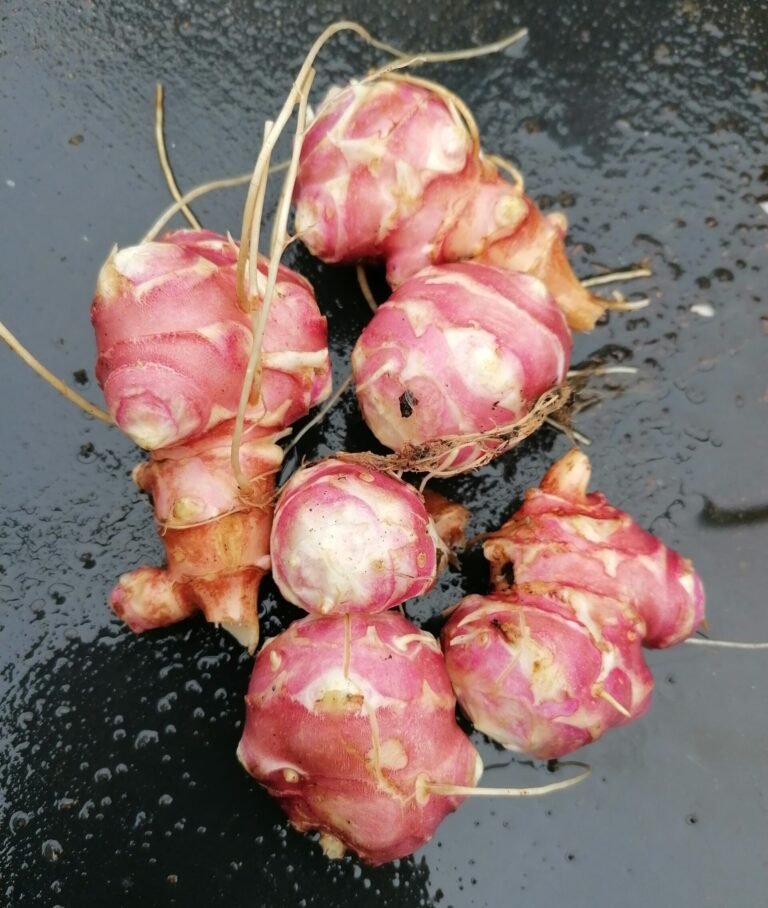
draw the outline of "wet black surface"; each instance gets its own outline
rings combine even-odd
[[[166,83],[170,150],[181,185],[249,169],[264,119],[274,113],[313,35],[342,12],[360,18],[380,37],[412,48],[460,46],[493,39],[523,23],[532,29],[528,43],[497,58],[434,68],[430,73],[460,91],[477,115],[485,145],[520,162],[534,197],[569,214],[573,259],[581,275],[646,259],[655,276],[636,285],[654,304],[643,312],[617,316],[577,344],[577,359],[612,343],[640,370],[637,376],[594,384],[605,399],[579,417],[578,428],[591,437],[595,484],[671,544],[693,557],[705,580],[713,636],[768,641],[766,600],[768,400],[767,211],[766,114],[768,110],[768,14],[763,3],[473,3],[449,2],[407,13],[405,4],[312,3],[304,11],[283,2],[6,2],[0,8],[0,316],[52,369],[97,401],[88,307],[97,270],[113,242],[134,243],[168,201],[151,142],[154,80]],[[650,656],[658,688],[651,714],[584,751],[595,770],[587,784],[544,800],[466,804],[414,858],[373,871],[349,858],[329,865],[311,842],[288,829],[280,811],[244,774],[234,759],[250,662],[232,641],[197,622],[138,639],[122,629],[106,608],[105,595],[119,572],[160,556],[147,505],[129,482],[137,453],[126,438],[72,409],[7,352],[0,351],[3,509],[0,518],[0,901],[10,906],[193,905],[298,905],[579,906],[709,905],[748,908],[766,903],[768,822],[767,656],[683,647]],[[496,464],[443,486],[473,508],[475,532],[495,526],[568,442],[546,431]],[[340,370],[367,312],[348,273],[325,269],[297,250],[292,260],[319,288]],[[424,623],[461,594],[486,584],[483,560],[475,553],[408,611]],[[308,456],[369,443],[349,399],[302,449]],[[323,58],[317,88],[363,73],[376,56],[345,36]],[[477,738],[489,768],[485,784],[535,784],[548,779],[545,767],[515,763]],[[238,233],[241,195],[232,191],[197,206],[206,224]],[[288,616],[267,587],[265,633],[275,633]]]

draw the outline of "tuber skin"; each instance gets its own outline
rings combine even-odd
[[[428,268],[404,282],[376,313],[359,337],[351,357],[358,400],[367,425],[383,444],[397,451],[457,435],[481,433],[518,421],[529,413],[541,395],[564,382],[570,362],[571,338],[565,319],[544,285],[534,277],[474,263],[460,263]],[[464,443],[448,455],[452,467],[470,469],[482,451],[502,453],[507,447],[496,437]]]
[[[230,466],[231,424],[224,424],[191,444],[155,452],[149,461],[138,466],[133,473],[137,485],[152,496],[158,529],[166,552],[167,568],[142,567],[122,576],[110,596],[110,605],[135,633],[181,621],[199,608],[209,622],[220,624],[252,652],[259,640],[257,597],[260,581],[270,567],[269,542],[276,474],[282,462],[282,452],[270,430],[252,426],[241,448],[241,462],[250,482],[246,496],[239,491]]]
[[[115,423],[142,448],[156,451],[196,438],[236,415],[252,339],[250,317],[238,305],[236,286],[237,244],[229,238],[204,230],[179,230],[154,241],[112,252],[99,275],[91,313],[98,349],[96,375]],[[330,394],[331,382],[326,321],[318,310],[311,287],[305,279],[283,266],[279,267],[275,306],[271,309],[264,338],[261,385],[258,400],[251,401],[246,414],[247,421],[272,428],[285,428]],[[266,277],[267,261],[259,260],[259,274]]]
[[[524,192],[521,180],[512,183],[502,177],[493,159],[482,154],[477,140],[446,91],[422,82],[388,76],[331,91],[305,135],[294,197],[296,208],[296,231],[313,254],[328,262],[353,262],[361,260],[385,260],[389,285],[396,287],[427,266],[470,259],[538,277],[547,285],[574,331],[590,330],[604,311],[604,303],[581,285],[569,264],[563,244],[568,222],[562,213],[544,215]]]
[[[419,492],[402,480],[383,472],[332,458],[298,471],[283,488],[274,517],[271,538],[273,577],[285,599],[312,613],[331,615],[350,613],[371,614],[389,609],[429,590],[434,583],[444,548]]]
[[[246,699],[246,721],[237,756],[243,765],[281,804],[293,826],[301,831],[319,830],[321,846],[329,858],[340,858],[348,848],[374,866],[408,855],[428,841],[443,818],[461,804],[463,795],[430,793],[430,783],[475,787],[483,765],[472,743],[456,724],[454,698],[437,640],[394,612],[367,616],[310,617],[294,622],[286,631],[267,641],[258,655]]]
[[[447,669],[459,703],[476,728],[509,749],[547,760],[558,758],[599,738],[609,728],[622,725],[641,716],[650,707],[653,679],[642,655],[641,640],[645,628],[642,619],[629,605],[559,584],[520,584],[510,590],[485,596],[469,595],[455,607],[441,632]]]
[[[483,546],[485,555],[491,563],[492,582],[497,590],[507,589],[510,567],[516,583],[544,582],[565,584],[631,604],[645,621],[644,645],[662,649],[681,642],[694,633],[704,619],[704,592],[702,583],[690,562],[638,525],[628,514],[609,504],[601,493],[587,493],[591,469],[587,456],[574,448],[547,471],[538,489],[527,490],[522,508],[497,531],[489,535]]]

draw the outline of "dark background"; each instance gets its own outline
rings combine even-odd
[[[592,383],[603,403],[579,416],[577,427],[591,437],[594,485],[695,561],[706,583],[711,633],[724,639],[768,640],[768,524],[768,302],[765,298],[768,177],[766,146],[768,14],[764,3],[628,2],[316,3],[130,0],[30,3],[1,0],[0,16],[0,316],[53,371],[70,381],[98,402],[88,307],[98,269],[113,244],[135,243],[168,201],[152,143],[154,81],[166,83],[169,151],[182,187],[252,167],[264,119],[274,115],[311,41],[324,24],[345,14],[359,19],[380,37],[410,49],[448,48],[490,41],[526,23],[530,40],[500,56],[423,71],[459,91],[477,115],[485,146],[519,162],[534,198],[569,214],[572,259],[582,275],[647,259],[655,276],[625,289],[650,294],[651,309],[619,316],[578,341],[575,361],[594,353],[635,364],[639,375]],[[123,436],[73,409],[8,352],[0,350],[1,511],[0,518],[0,902],[12,906],[192,905],[267,906],[405,905],[444,906],[754,906],[767,904],[768,655],[683,647],[649,656],[658,684],[651,714],[584,751],[595,772],[581,787],[544,799],[466,803],[416,856],[375,871],[350,858],[328,864],[312,841],[289,830],[280,811],[234,761],[250,662],[234,641],[197,621],[138,638],[123,629],[106,608],[105,596],[120,572],[161,557],[148,506],[128,478],[139,454]],[[495,527],[569,442],[547,430],[498,463],[444,486],[472,507],[474,532]],[[338,375],[367,313],[349,273],[320,266],[299,249],[288,258],[314,282],[330,321]],[[483,590],[487,571],[476,552],[408,613],[426,623],[465,590]],[[307,456],[370,445],[349,398],[301,449]],[[383,59],[345,35],[323,52],[314,95]],[[538,784],[551,780],[544,766],[515,761],[474,735],[487,764],[486,785]],[[242,193],[229,190],[195,206],[207,225],[238,234]],[[265,635],[292,617],[265,584]],[[698,303],[712,307],[709,319],[691,310]]]

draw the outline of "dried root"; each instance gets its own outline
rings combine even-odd
[[[565,384],[546,392],[540,397],[529,414],[516,422],[497,427],[483,432],[453,435],[419,445],[409,445],[397,452],[387,455],[377,455],[369,452],[359,453],[339,452],[335,456],[342,460],[366,464],[374,468],[388,471],[423,472],[440,477],[447,477],[470,471],[485,465],[516,445],[537,430],[550,414],[562,410],[571,398],[571,388]],[[462,458],[460,463],[456,465],[457,455],[469,446],[475,448],[470,459]]]

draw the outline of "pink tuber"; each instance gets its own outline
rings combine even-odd
[[[157,526],[166,552],[167,568],[141,567],[123,575],[110,595],[110,605],[135,633],[181,621],[199,608],[208,621],[221,624],[251,651],[257,646],[259,632],[256,605],[259,583],[270,567],[269,540],[276,476],[282,461],[282,452],[270,430],[251,427],[241,447],[241,463],[250,483],[246,495],[240,491],[234,479],[230,463],[231,423],[226,423],[186,446],[180,445],[153,453],[150,460],[136,467],[132,476],[141,489],[152,495]]]
[[[443,468],[470,469],[483,454],[500,454],[511,445],[492,433],[529,415],[540,397],[564,381],[569,365],[571,338],[565,319],[542,283],[533,277],[469,262],[428,268],[407,280],[377,312],[363,331],[352,353],[352,364],[358,399],[367,424],[382,443],[397,451],[457,436],[491,433],[488,437],[460,444],[440,462]]]
[[[309,611],[322,614],[373,613],[386,610],[427,591],[434,583],[443,546],[419,493],[400,479],[358,464],[329,459],[298,471],[282,489],[275,513],[271,537],[273,577],[285,599]]]
[[[538,489],[528,490],[521,509],[484,543],[485,556],[490,560],[495,593],[487,597],[469,596],[454,608],[442,634],[447,666],[460,704],[477,728],[509,748],[544,758],[558,757],[599,737],[607,728],[638,718],[649,706],[653,680],[643,658],[641,645],[666,648],[687,638],[703,619],[704,598],[702,585],[690,562],[674,552],[597,493],[587,494],[590,466],[587,457],[575,448],[550,468]]]
[[[257,657],[247,696],[247,719],[237,753],[242,764],[279,802],[298,831],[320,830],[320,844],[328,856],[338,858],[349,848],[373,865],[406,856],[428,841],[443,818],[458,807],[465,795],[445,792],[477,785],[483,762],[455,721],[455,700],[437,641],[394,612],[368,616],[310,617],[293,623],[287,630],[267,642]]]
[[[453,610],[443,630],[442,639],[448,672],[461,707],[477,728],[507,748],[543,759],[558,758],[600,737],[608,728],[626,723],[642,715],[650,705],[653,678],[643,658],[640,642],[644,629],[642,618],[629,606],[561,584],[521,584],[504,593],[466,597]]]
[[[236,286],[237,243],[228,238],[203,230],[181,230],[166,235],[159,240],[113,252],[100,272],[91,313],[99,354],[96,370],[110,412],[118,426],[140,446],[152,451],[199,437],[236,414],[252,339],[250,318],[238,305]],[[263,371],[259,400],[250,402],[246,420],[274,428],[285,428],[329,395],[331,378],[325,320],[320,314],[308,281],[282,266],[264,340]],[[261,276],[265,278],[268,263],[262,258],[257,267]]]
[[[591,466],[586,455],[574,448],[547,471],[538,489],[527,490],[522,508],[484,543],[484,553],[491,563],[492,578],[496,589],[504,589],[511,584],[505,576],[511,567],[515,583],[543,582],[564,584],[630,604],[642,616],[646,629],[642,640],[646,646],[661,648],[681,643],[696,630],[704,618],[704,593],[701,581],[690,562],[638,525],[629,515],[608,503],[601,493],[587,494]]]
[[[281,431],[329,394],[331,378],[325,319],[319,313],[310,284],[287,268],[279,267],[275,296],[265,332],[258,399],[249,401],[239,459],[245,485],[239,487],[233,475],[230,456],[236,414],[253,337],[249,316],[239,307],[236,283],[238,247],[231,239],[203,230],[185,230],[111,254],[100,274],[91,314],[99,351],[97,374],[113,419],[134,441],[152,452],[150,460],[134,471],[135,482],[153,497],[156,520],[167,552],[167,568],[142,567],[121,577],[109,600],[114,610],[136,632],[181,620],[200,607],[208,620],[222,624],[252,650],[258,641],[256,601],[259,580],[270,567],[268,543],[276,475],[283,456],[275,441]],[[257,266],[263,279],[268,266],[262,258]]]
[[[296,206],[296,231],[314,254],[328,262],[385,259],[389,283],[395,287],[428,265],[472,259],[515,271],[526,271],[543,280],[566,316],[573,331],[590,330],[606,306],[579,283],[567,259],[563,243],[568,221],[561,213],[543,215],[524,191],[518,174],[512,184],[499,175],[497,159],[481,154],[476,126],[464,104],[439,85],[410,77],[390,75],[331,91],[308,130],[304,140],[294,198]]]

